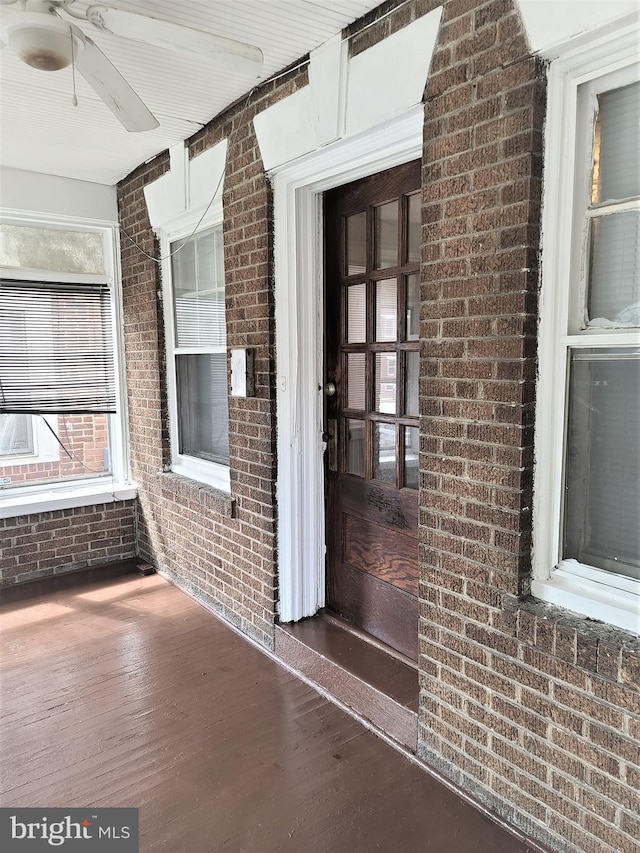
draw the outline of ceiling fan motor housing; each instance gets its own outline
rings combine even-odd
[[[2,28],[2,39],[10,50],[28,65],[39,70],[48,71],[55,71],[63,69],[71,63],[73,55],[77,56],[83,47],[82,42],[73,35],[69,24],[50,14],[45,15],[39,12],[23,12],[10,19]]]

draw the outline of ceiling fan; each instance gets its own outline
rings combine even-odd
[[[87,23],[101,32],[157,46],[210,58],[223,59],[227,68],[232,68],[241,73],[257,76],[262,66],[263,57],[260,48],[220,36],[147,16],[99,5],[91,5],[81,12],[71,8],[77,0],[0,0],[0,6],[20,5],[20,9],[4,15],[0,28],[0,42],[27,64],[42,71],[57,71],[71,64],[75,67],[128,131],[138,132],[157,128],[159,123],[140,98],[91,38],[67,16]]]

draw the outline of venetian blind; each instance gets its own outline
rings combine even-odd
[[[108,285],[50,283],[0,280],[0,412],[37,414],[116,413],[116,392],[110,295]]]

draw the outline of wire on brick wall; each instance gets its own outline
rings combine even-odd
[[[180,252],[186,246],[186,242],[181,246],[164,256],[159,258],[146,251],[129,233],[121,224],[120,229],[124,235],[136,248],[143,256],[159,265],[164,261],[170,259]],[[398,11],[413,0],[405,0],[401,4],[390,9],[379,17],[359,29],[348,37],[341,40],[341,44],[349,41],[384,20],[392,14]],[[310,59],[306,58],[296,65],[276,74],[260,83],[260,87],[277,81],[310,64]],[[224,169],[208,204],[193,230],[187,237],[182,238],[186,241],[195,234],[210,208],[220,188],[224,175]],[[248,94],[237,124],[237,131],[240,127],[250,99],[258,87],[253,87]],[[235,140],[235,136],[232,132],[229,138],[229,148]]]

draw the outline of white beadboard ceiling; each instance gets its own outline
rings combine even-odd
[[[0,50],[0,165],[8,167],[113,185],[141,163],[193,133],[260,82],[273,76],[380,4],[381,0],[172,0],[103,0],[104,5],[185,25],[256,45],[264,52],[264,67],[258,79],[228,72],[223,63],[189,56],[102,33],[87,23],[73,21],[90,36],[132,86],[161,124],[155,131],[128,133],[79,74],[75,74],[78,106],[72,106],[72,68],[54,72],[38,71],[24,64],[7,49]],[[0,17],[16,14],[20,4],[0,6]],[[93,3],[76,0],[72,10],[82,12]]]

